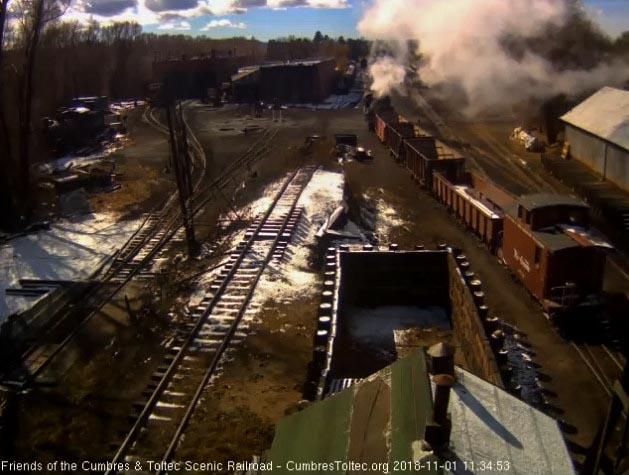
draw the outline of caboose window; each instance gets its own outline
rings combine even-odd
[[[541,248],[538,246],[535,247],[535,252],[534,261],[536,265],[540,265],[539,264],[541,260]]]

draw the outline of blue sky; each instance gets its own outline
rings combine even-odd
[[[248,27],[242,30],[226,27],[218,27],[207,33],[216,36],[220,35],[229,36],[240,33],[263,40],[292,35],[312,38],[317,30],[332,37],[344,36],[349,37],[357,37],[356,25],[360,17],[359,13],[356,8],[333,9],[293,7],[285,10],[264,9],[260,8],[250,9],[245,13],[234,15],[227,15],[223,17],[234,22],[244,22]],[[194,26],[196,22],[201,29],[207,22],[203,19],[196,19],[190,23]]]
[[[291,35],[312,37],[317,30],[332,37],[357,37],[356,25],[370,0],[75,0],[67,16],[82,21],[93,19],[102,22],[121,20],[134,20],[142,24],[145,31],[191,34],[205,34],[212,37],[253,36],[262,40]],[[612,36],[629,29],[629,0],[584,0],[591,16]]]
[[[629,31],[629,0],[586,0],[586,4],[592,16],[598,21],[605,31],[613,35],[617,35],[625,31]]]

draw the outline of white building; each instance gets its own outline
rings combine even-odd
[[[629,91],[608,87],[604,87],[560,118],[566,125],[565,139],[570,145],[570,156],[583,163],[609,181],[617,185],[623,189],[629,192]]]

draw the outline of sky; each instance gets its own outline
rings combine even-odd
[[[311,38],[317,30],[332,37],[358,37],[356,26],[369,4],[370,0],[75,0],[66,14],[66,19],[74,19],[84,22],[95,20],[102,23],[124,20],[136,21],[142,25],[144,30],[150,32],[179,33],[195,35],[203,34],[217,38],[238,36],[253,37],[264,40],[291,35]],[[584,0],[588,11],[604,30],[613,36],[629,29],[629,0]]]

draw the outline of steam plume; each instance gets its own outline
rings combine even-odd
[[[530,47],[528,40],[542,37],[550,29],[564,27],[569,20],[574,0],[373,0],[357,27],[366,38],[388,42],[392,55],[374,57],[370,72],[374,82],[372,87],[377,95],[387,94],[393,89],[402,90],[409,53],[421,56],[417,76],[428,85],[454,85],[463,91],[467,100],[467,113],[472,114],[490,108],[502,107],[531,98],[543,99],[561,93],[576,93],[606,85],[616,85],[627,79],[628,65],[617,60],[603,63],[588,69],[560,69]],[[508,47],[510,39],[518,48]]]

